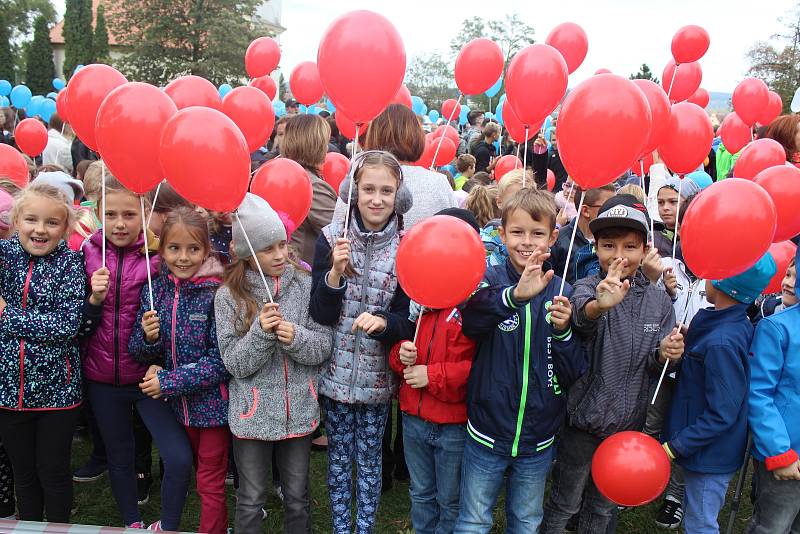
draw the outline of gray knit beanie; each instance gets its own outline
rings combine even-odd
[[[245,232],[255,252],[262,250],[279,241],[287,239],[286,228],[275,210],[260,196],[248,192],[234,215],[239,221],[234,221],[232,232],[236,257],[244,259],[252,256],[245,237]]]

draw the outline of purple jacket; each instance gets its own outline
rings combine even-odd
[[[133,244],[123,249],[118,248],[108,243],[106,249],[106,266],[110,272],[110,289],[102,306],[93,306],[86,301],[80,335],[88,335],[83,345],[83,364],[84,376],[87,380],[116,385],[137,384],[143,378],[148,366],[135,360],[128,352],[128,342],[135,323],[140,304],[140,291],[147,282],[146,260],[143,249],[144,239],[141,234]],[[102,267],[102,230],[98,230],[83,244],[88,285],[93,273]],[[157,276],[160,259],[157,255],[150,255],[151,275]]]

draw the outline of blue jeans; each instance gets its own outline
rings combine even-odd
[[[413,527],[417,534],[449,534],[453,532],[459,509],[461,469],[466,433],[465,424],[437,424],[403,413],[403,437],[405,457],[410,476],[411,518]]]
[[[543,518],[543,499],[546,481],[553,459],[553,451],[552,447],[534,456],[514,457],[497,455],[492,450],[470,438],[466,440],[462,467],[460,512],[454,533],[489,533],[493,523],[493,510],[506,474],[506,534],[536,533]]]
[[[719,534],[718,515],[724,503],[729,482],[733,474],[708,474],[694,472],[684,469],[683,473],[685,486],[685,505],[684,530],[686,534]]]

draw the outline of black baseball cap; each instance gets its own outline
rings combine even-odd
[[[650,220],[645,205],[638,201],[634,196],[627,194],[618,194],[606,201],[600,209],[598,217],[589,223],[591,232],[595,234],[599,231],[608,228],[627,228],[644,233],[645,237],[649,234],[650,226]]]
[[[469,224],[479,235],[481,229],[477,220],[473,214],[468,210],[457,208],[446,208],[436,213],[435,215],[448,215],[459,219]]]

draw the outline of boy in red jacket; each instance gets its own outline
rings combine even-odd
[[[410,476],[411,515],[412,525],[418,534],[452,532],[459,512],[461,463],[466,435],[466,385],[476,344],[461,332],[461,312],[456,308],[423,311],[415,344],[408,340],[395,345],[390,354],[391,368],[403,378],[399,392],[400,409],[403,413],[403,429],[404,453]],[[453,208],[438,213],[453,216],[466,221],[479,232],[478,223],[469,211]]]

